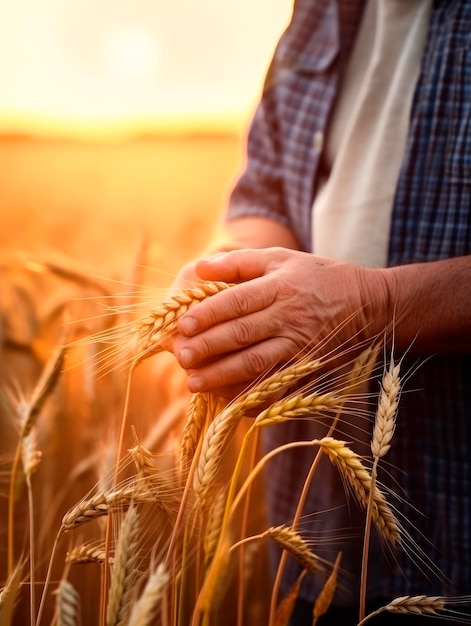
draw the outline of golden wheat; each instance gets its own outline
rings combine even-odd
[[[332,571],[315,601],[313,612],[313,619],[312,626],[316,625],[319,618],[327,612],[332,602],[337,585],[338,575],[342,553],[338,553],[337,557]]]
[[[149,626],[155,623],[155,613],[160,603],[165,589],[171,577],[162,562],[148,577],[146,584],[140,596],[133,605],[129,619],[128,626]]]
[[[204,611],[213,610],[220,603],[228,578],[229,568],[230,544],[229,537],[225,534],[219,542],[217,550],[206,573],[201,591],[198,598],[197,605],[198,609]]]
[[[56,596],[56,622],[57,626],[77,626],[78,620],[80,601],[80,597],[74,586],[68,580],[62,580],[55,592]]]
[[[64,344],[54,350],[51,356],[43,370],[37,383],[34,388],[22,422],[21,433],[21,438],[26,437],[35,423],[36,419],[40,412],[45,401],[57,384],[67,349]]]
[[[65,561],[68,564],[85,564],[94,563],[103,564],[106,560],[106,553],[105,546],[102,542],[98,545],[92,544],[83,544],[76,546],[66,554]],[[114,561],[114,557],[109,557],[108,561],[111,565]]]
[[[129,508],[133,502],[134,504],[155,501],[156,494],[153,490],[142,487],[138,487],[135,483],[131,483],[130,485],[112,490],[105,493],[99,493],[92,497],[81,501],[64,515],[62,522],[62,526],[63,530],[70,530],[80,525],[88,522],[94,519],[107,515],[112,510],[123,510]]]
[[[274,626],[287,626],[289,620],[299,595],[299,591],[303,580],[306,574],[306,570],[303,570],[286,595],[279,604],[276,611],[274,622]]]
[[[0,624],[7,626],[9,625],[16,605],[19,599],[19,592],[23,574],[24,566],[24,562],[20,561],[16,565],[8,579],[4,587],[0,589]]]
[[[134,427],[132,427],[133,434],[137,444],[132,448],[128,450],[136,467],[138,478],[148,478],[156,476],[158,474],[158,470],[154,462],[154,455],[147,449],[139,443]]]
[[[135,346],[138,356],[138,360],[149,356],[159,350],[163,339],[176,329],[177,320],[188,310],[203,300],[230,287],[227,283],[215,281],[208,281],[191,288],[183,290],[171,297],[157,308],[153,310],[146,316],[136,321],[134,326],[137,339]]]
[[[128,510],[122,521],[114,556],[114,562],[111,569],[111,583],[107,608],[106,622],[107,626],[125,626],[131,607],[131,600],[135,592],[134,586],[137,579],[136,565],[139,554],[137,549],[139,532],[138,515],[133,505]]]
[[[225,510],[227,492],[227,488],[222,488],[215,497],[211,513],[208,519],[204,535],[204,541],[203,543],[205,559],[208,564],[215,553],[220,536]]]
[[[326,437],[318,441],[324,452],[345,478],[355,494],[359,503],[366,509],[368,505],[368,495],[370,491],[372,482],[371,475],[362,463],[358,455],[347,446],[345,442],[334,439],[330,437]],[[372,517],[382,537],[393,545],[400,542],[400,530],[396,519],[384,496],[376,485],[373,491]]]
[[[204,437],[198,462],[193,481],[193,488],[202,509],[207,508],[209,501],[217,487],[217,478],[219,474],[224,451],[235,431],[240,419],[250,411],[300,379],[312,373],[321,366],[319,360],[304,359],[288,366],[254,385],[232,402],[215,417],[208,427]]]
[[[400,364],[395,366],[391,359],[390,368],[385,371],[382,380],[381,391],[376,415],[371,448],[373,456],[378,459],[386,455],[390,448],[390,443],[394,433],[396,417],[398,406],[401,384],[399,374],[400,368]]]
[[[42,453],[38,448],[36,427],[32,426],[29,431],[28,434],[21,439],[21,454],[23,471],[26,477],[29,479],[37,469],[41,461]]]
[[[204,393],[195,393],[191,398],[185,423],[183,428],[180,446],[180,470],[182,471],[189,466],[197,448],[198,442],[205,425],[208,411],[208,395]]]
[[[320,394],[315,392],[308,395],[301,393],[285,398],[273,403],[270,407],[261,412],[256,418],[254,423],[256,427],[262,427],[284,422],[290,419],[306,416],[313,417],[313,413],[329,410],[338,409],[344,400],[335,393],[330,393]]]
[[[322,573],[325,569],[319,558],[311,551],[307,543],[297,532],[286,526],[282,525],[276,527],[272,527],[262,533],[261,537],[270,537],[281,547],[291,553],[307,571],[312,572]]]

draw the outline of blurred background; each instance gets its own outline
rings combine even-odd
[[[290,16],[293,0],[81,0],[2,0],[0,10],[0,256],[23,253],[43,258],[53,256],[104,276],[121,276],[132,263],[143,236],[147,241],[146,262],[153,270],[146,279],[166,285],[184,262],[199,253],[220,214],[237,173],[243,165],[245,136],[273,49]]]

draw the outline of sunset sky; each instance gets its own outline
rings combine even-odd
[[[1,0],[0,5],[0,132],[34,131],[51,132],[106,132],[127,126],[158,129],[215,128],[239,130],[246,124],[259,95],[265,71],[275,45],[290,16],[293,0],[34,0]]]

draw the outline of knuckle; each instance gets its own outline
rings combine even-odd
[[[240,346],[246,346],[252,344],[251,338],[252,334],[250,326],[247,322],[239,319],[235,321],[232,327],[232,332],[233,338],[236,344]]]
[[[234,289],[233,293],[231,294],[233,302],[231,302],[234,313],[238,316],[245,316],[250,310],[250,301],[246,294],[245,294],[243,290],[238,290]]]
[[[196,341],[193,347],[195,357],[197,362],[201,362],[210,356],[214,350],[213,343],[210,338],[203,335],[204,336],[199,337],[197,343]]]
[[[247,373],[251,378],[255,378],[268,369],[269,364],[263,354],[258,350],[247,350],[244,355],[244,363]]]
[[[295,297],[299,295],[295,286],[289,278],[288,276],[280,275],[277,279],[277,288],[279,296],[283,298],[291,298]]]
[[[284,327],[290,329],[297,329],[304,328],[308,325],[309,321],[309,316],[301,309],[293,307],[293,308],[285,308],[282,322]]]

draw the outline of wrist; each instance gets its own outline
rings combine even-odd
[[[397,309],[397,279],[395,273],[386,268],[366,268],[361,284],[363,292],[362,299],[365,308],[366,334],[366,339],[373,339],[386,333],[389,334],[397,322],[397,316],[401,314]]]

